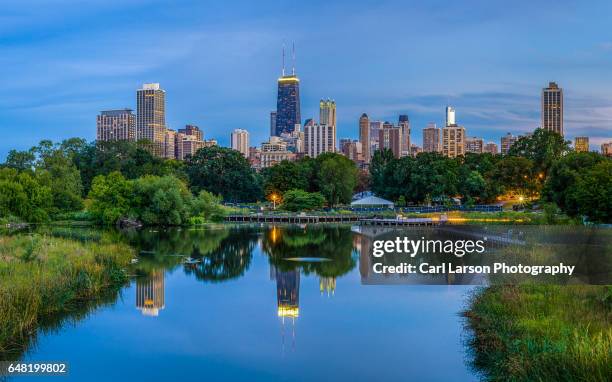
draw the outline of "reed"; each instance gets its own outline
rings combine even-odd
[[[125,269],[134,255],[133,250],[125,244],[101,241],[93,241],[85,242],[42,235],[14,235],[12,236],[0,236],[0,359],[6,358],[8,354],[14,354],[20,350],[36,332],[42,321],[49,317],[56,317],[67,312],[79,310],[79,305],[85,304],[110,290],[117,290],[128,281]]]
[[[612,373],[612,286],[582,286],[523,285],[519,286],[499,286],[478,290],[473,297],[470,308],[464,313],[473,332],[470,343],[473,354],[473,365],[487,380],[504,381],[608,381]]]

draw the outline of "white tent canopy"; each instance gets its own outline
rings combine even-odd
[[[394,203],[388,200],[383,199],[375,196],[369,196],[352,202],[350,206],[361,207],[369,207],[382,206],[390,208],[394,208]]]

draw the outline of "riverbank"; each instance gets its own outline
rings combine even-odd
[[[578,286],[524,285],[517,286],[492,287],[479,290],[473,297],[469,310],[465,312],[469,326],[473,331],[474,335],[470,342],[474,357],[473,366],[489,380],[517,381],[554,380],[606,381],[612,373],[612,286]]]
[[[126,245],[103,241],[79,241],[42,235],[21,235],[0,236],[0,324],[0,359],[4,359],[9,355],[18,353],[35,333],[43,319],[79,310],[79,306],[111,290],[118,290],[128,279],[125,269],[134,255],[132,249]]]

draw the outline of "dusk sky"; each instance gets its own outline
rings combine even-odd
[[[269,113],[276,108],[276,81],[281,71],[281,48],[295,43],[297,54],[296,71],[301,80],[302,119],[318,117],[318,100],[325,96],[337,100],[338,138],[358,136],[358,116],[365,111],[371,118],[396,122],[399,114],[410,115],[413,142],[421,144],[423,127],[430,121],[442,126],[447,102],[456,107],[458,123],[466,127],[468,136],[479,136],[499,143],[501,134],[531,131],[540,124],[540,91],[550,81],[556,81],[565,92],[565,129],[568,140],[579,134],[591,137],[591,149],[612,138],[612,2],[608,1],[339,1],[136,1],[1,0],[0,24],[0,161],[11,148],[26,149],[43,139],[61,140],[73,136],[95,139],[95,119],[100,110],[136,107],[135,91],[145,82],[159,82],[166,91],[168,127],[177,129],[189,123],[201,126],[206,139],[214,138],[227,146],[231,130],[242,127],[250,132],[252,147],[267,139],[269,132]]]

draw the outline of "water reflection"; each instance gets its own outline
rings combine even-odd
[[[159,311],[165,309],[165,288],[164,284],[165,272],[159,269],[151,272],[148,276],[137,278],[136,283],[136,307],[146,316],[159,316]]]

